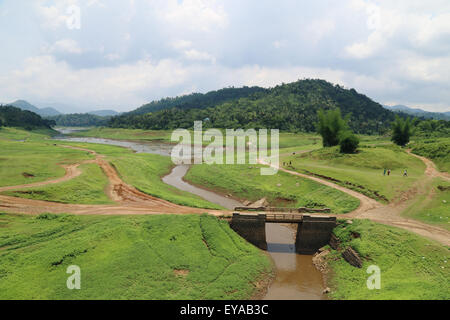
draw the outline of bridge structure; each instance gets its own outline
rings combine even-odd
[[[295,244],[297,253],[304,254],[314,254],[320,248],[329,243],[332,231],[336,225],[336,217],[316,216],[294,213],[290,214],[282,213],[244,213],[233,213],[231,224],[232,229],[248,241],[263,250],[267,250],[266,229],[265,227],[266,223],[283,223],[298,224]]]

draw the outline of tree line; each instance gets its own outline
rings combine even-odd
[[[85,113],[78,113],[74,114],[67,114],[54,116],[45,118],[54,121],[57,126],[74,127],[81,127],[100,126],[104,126],[108,125],[108,123],[111,117],[110,116],[106,117]]]

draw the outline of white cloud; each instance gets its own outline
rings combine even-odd
[[[45,55],[26,59],[23,68],[14,70],[10,74],[0,77],[0,88],[2,88],[2,94],[8,98],[21,96],[25,98],[39,100],[72,101],[90,105],[107,103],[113,106],[118,105],[137,105],[146,101],[146,92],[172,87],[184,83],[187,77],[187,70],[176,61],[168,60],[162,60],[158,62],[153,62],[149,60],[141,60],[133,64],[125,64],[114,67],[74,70],[66,62],[57,62],[52,56]]]
[[[69,18],[68,12],[67,11],[70,6],[77,5],[79,1],[75,0],[59,0],[54,3],[54,5],[47,5],[47,1],[40,0],[35,3],[37,13],[41,21],[43,27],[51,29],[55,29],[65,25]]]
[[[62,53],[79,54],[83,53],[83,51],[80,47],[77,41],[76,41],[72,39],[63,39],[56,41],[51,47],[46,50],[49,53]]]
[[[205,32],[209,32],[215,29],[226,27],[228,22],[227,16],[223,6],[214,0],[184,0],[180,1],[176,0],[166,0],[162,1],[158,1],[155,7],[156,7],[159,14],[165,21],[171,25],[184,30],[192,30]]]
[[[198,61],[207,61],[213,63],[217,62],[216,61],[215,57],[210,54],[206,52],[199,51],[194,49],[191,49],[189,50],[184,51],[184,52],[185,57],[189,60]]]
[[[179,50],[189,48],[192,46],[192,42],[187,40],[179,39],[172,41],[171,44],[172,47]]]
[[[371,31],[366,40],[353,43],[346,48],[346,52],[352,57],[362,59],[371,57],[385,50],[395,50],[400,46],[402,50],[409,50],[413,49],[426,50],[432,41],[438,40],[442,41],[442,37],[447,37],[448,42],[450,34],[450,2],[444,3],[436,1],[444,6],[440,8],[436,5],[426,5],[415,0],[408,1],[402,0],[382,2],[377,5],[370,1],[354,0],[352,3],[355,10],[362,12],[366,15],[367,23],[367,29]],[[434,46],[446,45],[448,43],[435,43]]]

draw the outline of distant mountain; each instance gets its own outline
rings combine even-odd
[[[170,98],[150,103],[134,111],[111,119],[109,126],[113,127],[128,128],[157,129],[192,128],[194,121],[199,120],[204,120],[204,128],[257,128],[277,129],[293,132],[297,131],[312,132],[316,131],[317,113],[322,108],[326,110],[340,108],[343,115],[349,117],[349,126],[357,133],[368,134],[383,133],[389,130],[392,122],[395,118],[395,114],[363,94],[358,93],[355,89],[349,89],[318,79],[306,79],[291,83],[279,85],[271,89],[255,88],[242,88],[235,92],[224,89],[204,94],[195,94],[184,97]]]
[[[120,115],[118,114],[120,113],[113,110],[99,110],[95,111],[88,112],[88,114],[90,114],[99,116],[103,117],[112,116]]]
[[[13,106],[14,106],[23,110],[25,110],[33,112],[39,114],[40,109],[24,100],[17,100],[17,101],[7,104]]]
[[[14,106],[23,110],[30,111],[35,113],[43,117],[46,117],[60,115],[61,113],[55,109],[51,107],[44,108],[40,109],[24,100],[17,100],[17,101],[7,104],[13,106]]]
[[[396,112],[401,112],[419,117],[422,117],[427,119],[444,120],[450,120],[450,111],[448,112],[441,113],[437,112],[431,112],[427,111],[417,108],[411,108],[403,105],[399,105],[389,106],[385,105],[384,107],[389,110]]]

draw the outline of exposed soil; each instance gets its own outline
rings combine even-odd
[[[107,195],[118,204],[114,205],[89,205],[61,204],[53,202],[18,198],[0,195],[0,210],[7,212],[36,214],[45,213],[95,214],[107,215],[158,214],[172,213],[177,214],[202,213],[208,213],[219,216],[229,214],[229,213],[216,210],[193,208],[179,205],[148,195],[125,183],[119,176],[115,168],[100,155],[93,151],[87,149],[69,146],[62,146],[65,147],[88,152],[96,157],[94,160],[89,160],[76,164],[64,166],[66,172],[63,177],[46,181],[16,186],[0,187],[0,192],[38,187],[67,181],[79,176],[81,172],[78,167],[82,164],[87,163],[94,163],[100,166],[110,181],[107,190]]]
[[[19,198],[0,195],[0,210],[6,212],[31,214],[50,213],[91,214],[110,215],[171,214],[208,213],[218,216],[230,216],[232,211],[227,211],[193,208],[179,205],[148,195],[125,183],[118,174],[115,168],[100,155],[91,150],[69,146],[63,147],[85,151],[95,156],[95,160],[88,160],[77,164],[65,165],[66,174],[62,177],[52,180],[16,186],[0,187],[0,192],[24,189],[65,182],[79,176],[81,172],[78,167],[84,163],[94,163],[100,166],[110,181],[107,190],[108,196],[117,203],[114,205],[86,205],[64,204],[52,202]],[[427,184],[423,179],[429,180],[438,177],[450,181],[448,174],[439,172],[431,160],[411,153],[424,162],[426,166],[424,178],[414,184],[412,188],[402,194],[389,204],[384,205],[369,197],[325,179],[296,172],[282,168],[278,169],[290,174],[309,179],[328,186],[346,193],[360,200],[360,206],[352,212],[345,215],[335,215],[339,217],[365,219],[402,228],[437,241],[450,247],[450,232],[444,229],[401,216],[401,213],[413,203],[415,197],[420,194],[429,194],[430,190],[424,188]]]

